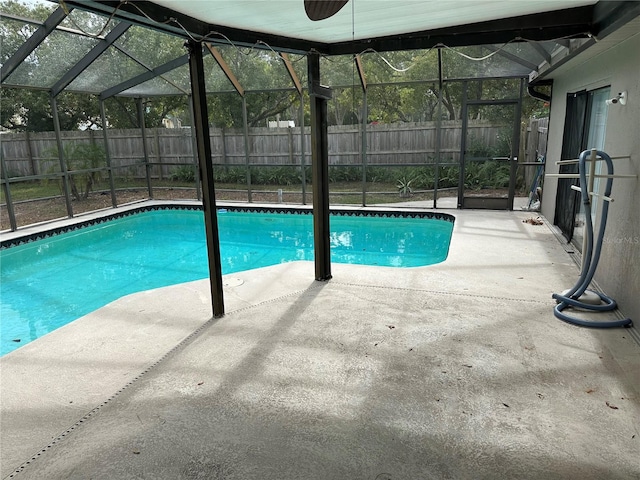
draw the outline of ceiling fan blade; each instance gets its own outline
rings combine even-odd
[[[349,0],[304,0],[304,5],[306,13],[309,19],[313,21],[317,21],[326,19],[334,15],[347,4]]]

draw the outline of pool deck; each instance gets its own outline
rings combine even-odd
[[[597,330],[572,326],[554,318],[551,294],[571,287],[578,276],[577,264],[546,222],[539,226],[522,222],[536,213],[442,210],[456,217],[449,257],[444,263],[427,267],[400,269],[333,264],[333,280],[316,283],[311,262],[296,262],[225,276],[226,316],[212,320],[207,280],[129,295],[1,358],[0,363],[0,471],[2,478],[37,479],[189,478],[262,479],[640,479],[640,348],[637,328]]]

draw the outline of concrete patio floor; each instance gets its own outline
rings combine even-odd
[[[1,474],[3,478],[46,479],[206,478],[211,479],[640,479],[640,348],[636,329],[592,330],[566,324],[553,317],[551,294],[571,287],[578,275],[577,265],[546,223],[538,226],[525,223],[531,212],[450,211],[456,218],[449,258],[438,266],[404,269],[333,264],[333,280],[316,283],[312,262],[296,262],[225,276],[226,316],[212,320],[207,281],[200,281],[127,296],[1,358]]]

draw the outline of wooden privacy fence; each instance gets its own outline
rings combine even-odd
[[[530,163],[536,162],[542,160],[546,157],[549,119],[547,118],[531,118],[526,133],[524,146],[525,162]],[[538,173],[538,167],[533,167],[524,169],[525,185],[530,186]]]
[[[368,166],[434,164],[436,157],[436,124],[432,122],[372,125],[367,125],[366,149],[362,144],[362,126],[357,125],[329,127],[329,161],[331,165],[361,165],[364,150]],[[245,137],[242,129],[210,129],[213,163],[217,165],[242,166],[248,163],[253,166],[268,165],[301,165],[304,151],[304,165],[310,165],[310,130],[306,128],[302,137],[299,127],[285,128],[250,128],[247,135],[248,155],[245,149]],[[61,171],[56,152],[56,138],[53,132],[32,133],[0,134],[1,153],[6,171],[2,172],[5,178],[45,175]],[[148,162],[153,165],[153,178],[168,177],[179,165],[194,165],[192,132],[190,128],[168,129],[146,129]],[[109,155],[115,176],[145,177],[146,164],[141,130],[111,130],[107,131]],[[441,126],[440,163],[455,163],[459,162],[462,131],[461,121],[442,121]],[[482,122],[469,122],[469,138],[489,148],[494,147],[504,126]],[[61,133],[62,144],[85,143],[104,146],[103,131],[70,131]]]
[[[527,130],[527,134],[525,148],[526,161],[531,162],[536,161],[537,157],[542,157],[546,156],[547,146],[547,138],[549,119],[547,118],[534,118],[529,120],[529,126]]]

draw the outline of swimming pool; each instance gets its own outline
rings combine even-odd
[[[156,209],[130,215],[4,249],[0,253],[1,285],[0,355],[7,353],[127,294],[209,277],[203,212],[195,209]],[[399,267],[414,267],[438,263],[446,260],[453,227],[453,217],[441,214],[438,219],[417,215],[357,216],[353,213],[331,215],[331,258],[332,262]],[[226,274],[297,260],[314,260],[312,216],[296,211],[288,213],[218,210],[222,272]]]

